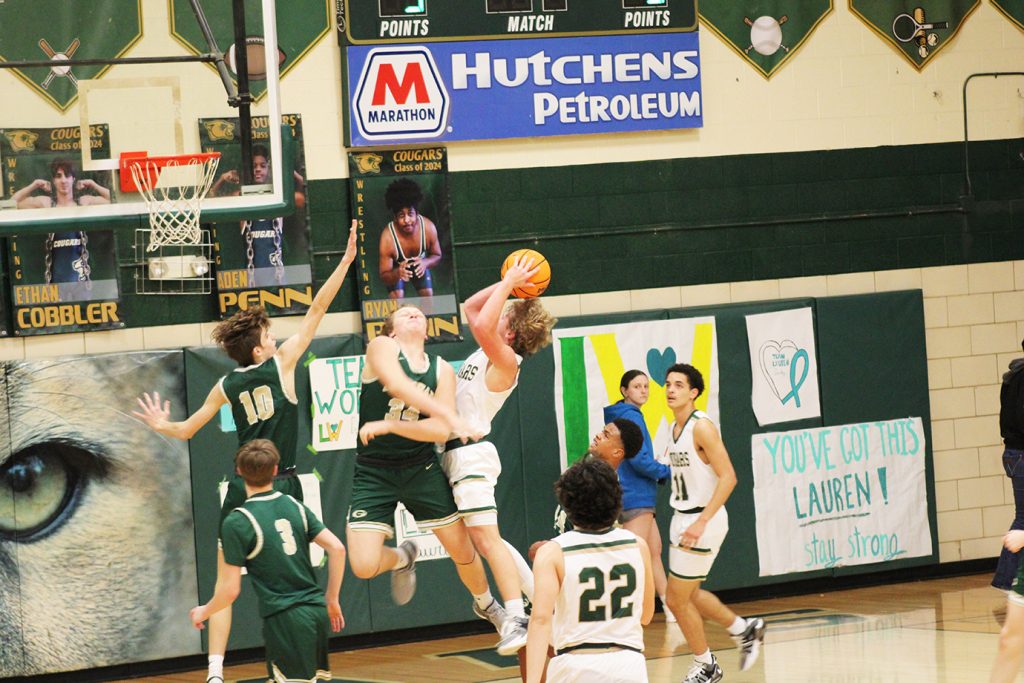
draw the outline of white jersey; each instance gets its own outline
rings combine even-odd
[[[677,426],[672,424],[672,431],[666,453],[666,459],[672,467],[672,493],[670,504],[676,511],[687,512],[705,507],[710,501],[718,481],[718,476],[711,467],[700,458],[694,443],[693,431],[699,419],[709,419],[706,413],[695,410],[690,416],[679,434],[678,438],[673,438]]]
[[[641,620],[644,600],[644,564],[636,535],[627,530],[615,528],[599,533],[569,531],[552,540],[563,549],[564,577],[555,608],[552,626],[552,642],[556,652],[585,645],[600,647],[615,645],[642,651],[644,646]]]
[[[514,382],[507,390],[500,392],[491,392],[486,385],[486,375],[489,359],[482,349],[478,349],[465,360],[457,373],[456,396],[456,408],[458,415],[485,436],[490,433],[492,420],[517,385],[518,381],[518,371]],[[517,365],[521,363],[522,359],[517,353],[516,357]],[[454,434],[449,438],[455,438]]]

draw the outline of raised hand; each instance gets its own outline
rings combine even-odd
[[[132,415],[141,419],[152,429],[157,430],[168,422],[170,415],[170,401],[166,400],[161,404],[159,392],[153,392],[152,396],[148,392],[144,392],[141,397],[137,398],[137,402],[141,410],[133,410]]]
[[[349,265],[354,261],[357,253],[357,226],[358,224],[356,220],[352,220],[350,231],[345,252],[342,258],[342,262]]]
[[[534,259],[525,255],[520,255],[516,260],[506,271],[502,280],[513,288],[521,287],[529,282],[532,277],[539,271],[539,265],[534,267]]]

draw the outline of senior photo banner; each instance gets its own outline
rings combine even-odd
[[[280,123],[288,126],[292,138],[296,141],[294,165],[295,210],[291,215],[233,222],[221,222],[214,225],[217,306],[219,315],[224,318],[255,305],[262,305],[271,316],[304,313],[312,303],[313,291],[302,127],[301,116],[297,114],[284,114]],[[239,120],[235,118],[199,119],[199,135],[203,152],[221,152],[216,178],[209,192],[211,197],[238,195],[241,191],[241,149]],[[252,168],[254,183],[266,183],[275,160],[270,158],[268,116],[253,117]]]
[[[114,232],[110,230],[64,230],[58,232],[15,235],[9,238],[8,265],[14,334],[24,336],[122,328],[125,323],[121,307]],[[3,189],[0,210],[15,212],[22,209],[45,209],[51,207],[99,205],[112,203],[112,172],[82,172],[76,160],[81,152],[80,129],[72,127],[0,130],[0,158],[3,168]],[[110,143],[107,125],[91,126],[89,143],[96,158],[109,158]]]
[[[920,416],[900,419],[753,435],[751,439],[755,513],[760,576],[778,575],[930,555],[932,551],[925,480],[925,434]]]
[[[310,387],[313,405],[312,446],[317,452],[356,449],[359,421],[359,400],[361,389],[361,378],[365,355],[315,359],[309,366]]]
[[[622,399],[619,387],[621,377],[627,370],[639,369],[649,376],[649,399],[641,409],[654,446],[654,457],[659,458],[665,451],[674,417],[666,402],[665,378],[668,368],[677,363],[687,363],[698,369],[704,377],[705,390],[696,401],[697,408],[706,412],[713,421],[719,423],[719,378],[715,318],[701,317],[562,329],[557,327],[553,331],[555,370],[555,403],[562,469],[577,461],[587,450],[592,436],[604,426],[603,408]]]
[[[810,307],[798,309],[746,316],[752,380],[752,407],[759,425],[765,425],[817,417],[821,416],[813,311]]]
[[[980,5],[980,0],[848,0],[852,12],[919,71],[954,38],[968,17]]]
[[[729,47],[758,71],[764,78],[769,78],[800,49],[813,32],[833,9],[832,0],[701,0],[699,7],[701,22],[723,40]]]
[[[358,220],[358,287],[364,334],[368,341],[379,334],[388,315],[400,305],[413,304],[427,315],[429,341],[452,341],[461,339],[451,220],[448,200],[447,153],[443,147],[370,151],[349,154],[352,215]]]

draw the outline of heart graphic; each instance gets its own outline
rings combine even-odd
[[[649,378],[660,385],[664,385],[666,374],[669,368],[676,363],[676,355],[673,348],[669,347],[662,351],[653,348],[648,350],[646,357],[647,367]]]
[[[788,339],[781,342],[770,340],[762,345],[760,351],[760,363],[762,372],[775,396],[784,405],[792,398],[796,405],[799,409],[801,403],[798,391],[806,379],[809,369],[809,358],[806,350],[798,348],[794,342]]]

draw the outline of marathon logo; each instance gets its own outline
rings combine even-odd
[[[405,139],[426,139],[438,137],[444,133],[448,118],[450,99],[430,51],[424,47],[387,47],[373,49],[369,54],[359,79],[354,98],[355,119],[361,135],[370,140]]]

